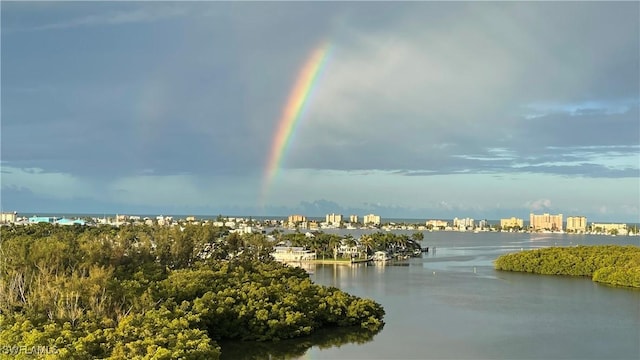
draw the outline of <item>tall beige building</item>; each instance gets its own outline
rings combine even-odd
[[[532,213],[530,215],[530,227],[534,230],[544,230],[559,231],[563,229],[563,214],[551,215],[547,213],[540,215],[536,215]]]
[[[342,215],[338,214],[332,214],[327,214],[326,217],[326,223],[336,225],[340,225],[342,221]]]
[[[366,224],[380,225],[380,216],[372,214],[369,214],[364,216],[363,223]]]
[[[512,217],[508,219],[500,219],[500,227],[504,229],[509,228],[523,228],[524,224],[523,219]]]
[[[586,217],[582,216],[569,216],[566,220],[566,231],[569,232],[576,232],[576,233],[580,232],[584,233],[587,229],[587,221]]]
[[[358,223],[358,216],[356,215],[350,215],[349,220],[350,223]]]
[[[306,217],[302,215],[297,215],[297,214],[295,215],[290,215],[288,218],[288,222],[290,225],[294,225],[305,222],[307,221]]]

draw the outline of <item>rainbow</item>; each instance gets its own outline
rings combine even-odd
[[[311,94],[317,82],[318,77],[325,64],[329,54],[330,46],[329,42],[324,42],[313,51],[304,65],[301,69],[285,106],[272,142],[271,148],[264,172],[262,190],[262,205],[264,206],[271,184],[276,175],[299,121],[301,119]]]

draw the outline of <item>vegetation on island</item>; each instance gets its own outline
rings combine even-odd
[[[124,358],[183,359],[218,359],[221,354],[220,342],[231,340],[269,341],[308,335],[319,329],[334,327],[356,327],[373,335],[383,327],[384,309],[374,301],[350,295],[338,289],[314,284],[304,270],[283,265],[273,261],[270,255],[274,244],[261,234],[230,234],[228,229],[205,225],[189,225],[169,227],[150,226],[94,227],[37,224],[26,226],[0,227],[0,344],[29,349],[48,349],[50,358],[63,359]],[[33,354],[21,352],[7,355],[13,358],[33,358]]]
[[[350,235],[342,236],[320,232],[313,233],[311,237],[299,232],[285,234],[281,234],[276,230],[274,234],[278,236],[278,240],[293,246],[303,247],[315,252],[318,258],[350,259],[351,253],[340,252],[339,247],[343,245],[350,247],[360,246],[360,257],[365,257],[372,254],[376,251],[385,251],[394,254],[403,254],[412,255],[421,250],[421,246],[419,242],[425,238],[423,232],[415,232],[410,235],[402,234],[396,234],[388,232],[377,232],[363,235],[358,241]]]
[[[584,276],[590,276],[593,281],[618,286],[640,288],[640,247],[630,245],[626,246],[614,245],[595,245],[591,246],[557,247],[521,251],[517,253],[502,255],[494,263],[496,270],[515,271],[542,274]]]

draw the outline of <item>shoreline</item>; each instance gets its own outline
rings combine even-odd
[[[286,261],[283,263],[291,263],[296,264],[300,263],[309,264],[329,264],[350,265],[354,263],[356,263],[348,259],[344,260],[324,259],[317,259],[315,260],[308,260],[290,261]]]

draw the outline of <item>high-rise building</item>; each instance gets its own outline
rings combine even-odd
[[[327,214],[326,217],[326,223],[334,225],[340,225],[342,221],[342,215],[338,214],[332,214]]]
[[[459,229],[475,228],[475,224],[474,219],[468,218],[462,219],[458,219],[456,216],[453,221],[453,227]]]
[[[288,218],[288,223],[290,226],[294,226],[298,224],[303,223],[307,221],[306,217],[302,215],[296,215],[290,215]]]
[[[580,232],[584,233],[587,229],[587,221],[586,217],[582,216],[571,216],[566,218],[566,231],[569,232],[576,232],[576,233]]]
[[[363,223],[366,224],[380,225],[380,216],[372,214],[369,214],[364,216]]]
[[[512,217],[508,219],[500,219],[500,227],[504,229],[513,228],[523,228],[524,224],[523,219]]]
[[[350,223],[358,223],[358,216],[356,215],[350,215],[349,220]]]
[[[563,229],[563,214],[551,215],[547,213],[540,215],[536,215],[532,213],[530,215],[530,227],[534,230],[542,230],[559,231]]]

